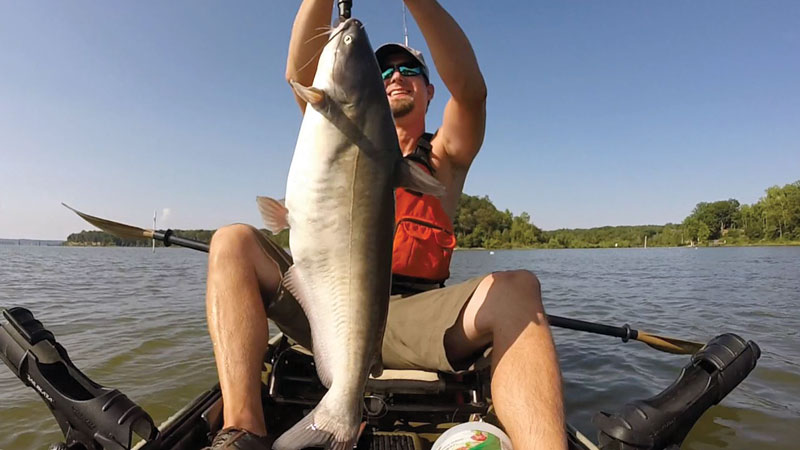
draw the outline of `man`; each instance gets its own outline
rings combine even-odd
[[[441,283],[449,274],[449,260],[454,245],[452,219],[469,168],[483,141],[486,115],[486,87],[470,43],[456,22],[435,0],[406,0],[406,5],[421,29],[440,77],[450,93],[441,126],[434,136],[425,135],[425,115],[435,90],[422,54],[400,44],[387,44],[376,51],[403,154],[418,161],[448,189],[443,200],[397,189],[398,224],[393,253],[394,291],[406,294],[392,296],[382,354],[385,368],[418,368],[448,371],[464,370],[487,346],[492,346],[492,395],[496,412],[517,450],[566,448],[560,373],[552,339],[541,302],[540,286],[536,276],[527,271],[498,272],[440,289]],[[287,256],[253,227],[232,224],[217,231],[210,246],[207,297],[208,320],[224,401],[224,429],[215,438],[212,448],[266,448],[276,436],[267,436],[260,400],[260,372],[268,338],[267,314],[288,334],[302,343],[308,341],[307,321],[295,320],[302,310],[280,288],[282,274],[290,264]],[[294,21],[285,77],[311,86],[325,37],[318,37],[319,30],[329,25],[334,0],[304,0]],[[434,242],[411,248],[414,226],[427,222],[436,234]],[[407,217],[415,224],[405,231],[401,220]],[[297,98],[301,111],[306,109],[303,99]]]

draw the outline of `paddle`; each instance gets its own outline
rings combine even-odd
[[[169,229],[162,233],[154,230],[140,228],[85,214],[63,203],[62,205],[74,212],[88,222],[106,232],[121,238],[142,239],[142,238],[158,240],[164,242],[164,246],[176,245],[202,251],[207,253],[209,250],[209,245],[199,241],[179,237],[174,235],[172,230]]]
[[[694,354],[705,344],[668,337],[655,335],[632,329],[627,324],[622,327],[616,327],[557,316],[548,315],[548,320],[551,326],[621,338],[625,342],[631,339],[640,341],[655,349],[668,353],[679,354]],[[144,238],[158,240],[164,242],[165,246],[176,245],[206,252],[210,251],[208,244],[194,240],[175,236],[172,230],[167,230],[163,233],[156,231],[132,226],[85,214],[63,203],[61,204],[76,213],[85,220],[106,232],[122,238],[132,238],[137,239]]]
[[[624,343],[631,339],[641,341],[653,348],[664,352],[676,354],[693,354],[700,350],[704,345],[700,343],[646,333],[632,328],[626,324],[622,327],[616,327],[567,318],[551,315],[547,315],[550,325],[563,328],[621,338]]]

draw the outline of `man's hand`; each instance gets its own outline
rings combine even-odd
[[[313,81],[318,64],[321,51],[327,41],[328,35],[324,30],[330,30],[330,21],[333,5],[333,0],[304,0],[299,9],[293,25],[289,46],[286,70],[286,77],[287,81],[293,80],[305,86],[310,86]],[[296,95],[296,100],[302,112],[305,112],[306,102]]]

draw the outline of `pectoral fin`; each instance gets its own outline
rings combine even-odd
[[[280,202],[269,197],[259,196],[258,195],[257,200],[258,207],[263,221],[267,229],[274,234],[289,228],[288,219],[288,209]]]
[[[289,82],[296,95],[316,109],[325,103],[327,96],[324,90],[311,86],[307,87],[291,79]]]
[[[415,163],[404,158],[398,165],[396,172],[396,187],[401,187],[418,192],[435,196],[441,198],[445,195],[446,191],[445,187],[434,177],[426,172]]]

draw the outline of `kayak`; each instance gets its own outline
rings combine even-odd
[[[489,367],[460,376],[413,370],[385,370],[379,378],[370,378],[365,396],[365,420],[367,425],[358,442],[357,449],[416,450],[430,449],[433,441],[451,426],[470,421],[483,420],[497,424],[487,395],[489,387]],[[262,396],[267,428],[280,433],[293,425],[308,413],[324,395],[325,389],[317,377],[310,352],[280,334],[271,339],[263,374],[264,386]],[[180,428],[200,430],[198,436],[200,443],[204,443],[206,430],[218,430],[222,424],[220,390],[216,387],[201,396],[161,426],[164,436],[184,434]],[[595,450],[596,446],[574,429],[568,431],[572,449]],[[185,447],[165,446],[170,449],[196,448],[196,444]],[[192,419],[199,415],[203,420]]]
[[[51,448],[66,450],[196,450],[209,445],[209,438],[222,427],[222,396],[218,385],[212,387],[175,413],[160,426],[156,426],[147,412],[118,390],[105,387],[91,380],[72,363],[66,350],[29,310],[22,308],[3,309],[4,323],[0,323],[0,358],[23,383],[32,388],[42,397],[59,424],[66,440]],[[596,444],[569,424],[565,430],[570,450],[627,449],[658,449],[677,448],[703,413],[721,400],[751,372],[760,356],[760,347],[733,334],[723,334],[708,342],[681,371],[676,381],[656,396],[628,403],[619,413],[598,412],[593,421],[598,430]],[[490,388],[490,369],[488,360],[463,375],[411,370],[386,370],[380,377],[368,379],[364,400],[364,427],[355,448],[362,450],[429,450],[437,439],[450,428],[460,424],[482,422],[502,427],[493,412]],[[262,401],[268,430],[278,435],[295,424],[313,408],[327,391],[317,376],[312,354],[281,333],[270,339],[262,374]]]
[[[366,426],[358,441],[356,449],[417,450],[430,449],[434,441],[451,426],[470,421],[483,420],[497,425],[488,396],[489,382],[489,366],[460,376],[415,370],[384,370],[382,376],[368,380],[364,401]],[[268,430],[280,434],[303,418],[318,402],[326,391],[316,374],[312,354],[280,333],[271,339],[262,374],[262,401]],[[207,434],[221,428],[222,403],[220,389],[216,386],[201,395],[159,427],[164,444],[152,448],[167,449],[195,449],[207,444]],[[567,432],[572,442],[570,449],[594,450],[598,448],[576,430],[571,429]],[[147,444],[141,443],[136,449],[151,449]]]

